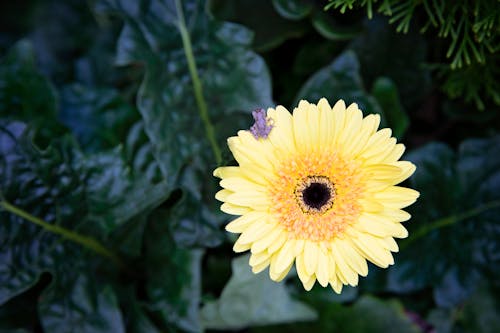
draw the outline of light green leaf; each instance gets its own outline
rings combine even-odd
[[[220,297],[217,301],[206,302],[201,311],[203,327],[207,329],[228,329],[235,330],[247,327],[301,321],[314,320],[317,316],[314,310],[304,304],[294,300],[290,296],[283,282],[279,283],[272,282],[265,273],[253,274],[248,264],[249,256],[240,256],[232,261],[233,275],[224,288]]]

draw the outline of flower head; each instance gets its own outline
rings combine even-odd
[[[239,165],[217,168],[214,173],[223,188],[215,197],[223,203],[220,210],[238,217],[226,226],[226,230],[240,235],[233,248],[235,252],[251,251],[250,264],[255,274],[269,267],[270,278],[278,282],[285,277],[294,263],[299,277],[305,289],[310,290],[316,281],[323,286],[329,285],[339,294],[344,284],[357,285],[359,275],[366,276],[368,272],[367,260],[383,268],[394,263],[391,252],[398,252],[398,247],[394,239],[407,237],[407,231],[401,223],[411,216],[401,209],[412,204],[420,194],[416,190],[395,186],[413,174],[415,167],[410,161],[398,161],[406,148],[391,137],[391,129],[378,130],[380,119],[379,115],[364,116],[355,103],[347,107],[341,99],[332,107],[324,97],[317,105],[302,100],[291,115],[283,106],[254,112],[255,124],[250,131],[242,130],[228,140],[229,147]]]

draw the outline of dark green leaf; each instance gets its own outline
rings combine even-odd
[[[271,281],[265,273],[253,274],[248,264],[248,256],[242,256],[233,260],[232,265],[233,275],[224,288],[220,297],[217,301],[206,302],[201,311],[203,326],[208,329],[241,329],[246,327],[300,321],[309,321],[316,318],[316,312],[304,304],[292,299],[288,293],[284,284]]]
[[[437,333],[460,333],[464,332],[485,333],[492,333],[497,332],[500,328],[500,318],[498,315],[498,310],[500,306],[495,296],[495,290],[482,286],[468,299],[457,307],[449,309],[439,308],[431,311],[427,319],[434,327]]]
[[[272,2],[274,7],[278,13],[282,16],[287,19],[294,20],[299,20],[306,17],[313,9],[313,3],[303,0],[273,0]]]
[[[411,333],[415,333],[419,332],[418,328],[411,321],[406,315],[400,302],[394,300],[390,301],[382,301],[372,297],[364,296],[357,301],[352,307],[342,307],[331,319],[337,326],[337,331],[357,333],[382,332],[388,332],[401,333],[406,332]]]
[[[55,122],[56,110],[56,93],[50,82],[38,71],[35,65],[35,59],[32,46],[30,42],[23,40],[15,44],[4,58],[0,62],[0,116],[7,119],[29,122],[39,129],[38,136],[41,144],[46,145],[52,136],[60,135],[65,131]]]
[[[292,325],[285,325],[266,327],[259,329],[252,329],[252,332],[289,332],[296,333],[308,331],[317,332],[337,332],[360,333],[377,333],[381,332],[408,333],[417,333],[421,331],[418,328],[410,319],[407,315],[401,303],[396,300],[383,300],[375,298],[372,296],[363,296],[350,305],[344,305],[339,303],[326,301],[318,299],[307,298],[313,300],[319,312],[319,318],[315,322],[309,323],[296,323]]]
[[[350,25],[346,25],[345,23],[339,22],[331,15],[329,13],[325,13],[321,11],[317,11],[312,17],[312,23],[317,32],[327,39],[335,41],[340,41],[347,40],[351,39],[357,35],[361,32],[361,28],[358,24]]]
[[[431,86],[429,70],[423,69],[423,64],[426,58],[426,45],[422,36],[417,31],[411,31],[407,34],[396,33],[383,17],[374,17],[374,19],[366,21],[364,32],[352,41],[350,46],[357,54],[361,67],[361,72],[369,88],[378,77],[382,76],[390,78],[398,88],[403,106],[408,110],[418,107],[423,99],[430,90]]]
[[[316,103],[321,97],[326,97],[332,105],[339,99],[343,99],[348,104],[355,102],[365,114],[374,113],[381,113],[381,110],[376,100],[364,91],[362,80],[359,74],[359,65],[355,54],[351,51],[347,51],[339,56],[331,64],[315,73],[304,85],[298,93],[294,104],[297,105],[300,99],[306,99],[311,102]]]
[[[401,243],[401,252],[396,258],[397,264],[389,270],[389,290],[400,292],[407,292],[433,286],[435,301],[441,306],[451,306],[460,302],[475,290],[478,279],[498,274],[498,258],[500,230],[497,219],[500,209],[500,136],[489,139],[477,140],[467,140],[461,144],[457,154],[443,144],[430,144],[412,152],[407,157],[417,165],[417,171],[411,179],[411,186],[421,192],[421,196],[417,202],[410,210],[413,216],[410,225],[410,237]]]
[[[193,95],[193,90],[178,25],[178,11],[173,0],[155,1],[142,3],[136,7],[120,3],[110,3],[102,2],[98,10],[113,10],[118,12],[124,17],[126,24],[122,31],[118,44],[117,64],[126,65],[139,61],[145,63],[146,75],[139,91],[137,103],[144,121],[145,130],[152,143],[153,151],[165,178],[170,181],[174,179],[186,159],[203,153],[208,146]],[[216,22],[206,15],[201,1],[182,2],[187,24],[192,40],[194,54],[204,93],[212,118],[236,111],[249,111],[258,107],[271,105],[269,74],[263,60],[249,49],[251,35],[249,31],[234,24]]]
[[[168,219],[168,212],[160,208],[152,213],[151,219],[145,232],[145,274],[147,278],[145,288],[148,299],[148,310],[156,314],[166,326],[179,328],[191,332],[200,332],[199,315],[199,305],[201,290],[201,270],[200,270],[202,250],[188,250],[176,245],[169,230]]]
[[[123,99],[116,90],[108,88],[99,88],[77,84],[73,84],[63,88],[61,92],[61,100],[59,118],[64,124],[70,128],[85,151],[94,151],[112,148],[125,141],[126,135],[131,125],[139,119],[139,114],[128,104]]]
[[[23,123],[13,122],[0,126],[0,173],[6,176],[1,178],[0,186],[2,198],[46,221],[104,240],[117,228],[141,213],[157,206],[168,197],[168,189],[163,181],[154,185],[146,178],[132,177],[129,169],[123,158],[121,149],[85,157],[68,137],[56,140],[45,150],[40,150],[32,144],[32,134]],[[2,258],[0,267],[2,282],[0,286],[0,299],[1,303],[18,294],[35,283],[40,273],[45,270],[57,272],[71,262],[55,260],[54,255],[63,251],[71,244],[10,213],[1,212],[2,218],[0,240]]]
[[[71,288],[66,284],[64,294],[54,288],[49,288],[41,297],[41,301],[39,307],[39,311],[43,328],[48,332],[86,332],[90,333],[107,332],[125,332],[122,316],[114,293],[110,286],[98,286],[93,284],[96,283],[82,273],[71,285]]]
[[[243,24],[254,32],[255,36],[252,44],[254,49],[260,52],[265,52],[277,47],[290,39],[300,37],[306,33],[308,26],[305,22],[293,22],[280,16],[279,12],[271,1],[265,0],[241,0],[237,1],[229,0],[209,0],[207,4],[210,11],[217,19],[227,21]],[[281,2],[287,6],[284,1]],[[304,11],[298,10],[302,13]]]
[[[399,139],[401,139],[409,125],[409,118],[402,106],[398,94],[398,90],[392,79],[381,77],[374,82],[371,93],[375,98],[383,110],[381,126],[385,127],[386,126],[392,129],[393,135]]]

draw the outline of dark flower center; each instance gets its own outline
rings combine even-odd
[[[304,203],[310,207],[318,210],[322,208],[331,198],[331,194],[330,190],[326,184],[317,182],[313,182],[304,190],[302,196]]]
[[[324,213],[330,209],[333,205],[335,193],[335,187],[328,177],[322,176],[310,176],[299,182],[295,190],[295,195],[298,203],[304,213]]]

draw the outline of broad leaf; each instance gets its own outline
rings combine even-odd
[[[399,97],[397,87],[391,79],[383,77],[380,77],[374,82],[371,93],[375,98],[381,107],[383,111],[381,122],[381,127],[387,127],[391,128],[395,137],[401,139],[409,125],[409,118],[402,106]]]
[[[144,286],[147,297],[147,306],[148,310],[158,315],[168,327],[176,327],[191,332],[200,332],[199,315],[199,306],[201,290],[201,268],[200,270],[202,250],[190,250],[177,246],[173,240],[169,228],[167,211],[159,209],[152,213],[148,226],[145,232],[145,247],[144,258],[146,282]]]
[[[388,289],[397,292],[408,292],[433,286],[436,304],[443,306],[452,306],[460,302],[473,292],[480,278],[498,275],[498,258],[500,230],[497,222],[500,211],[500,136],[489,139],[473,139],[463,142],[456,154],[444,144],[430,144],[412,152],[407,157],[417,165],[417,171],[411,179],[411,186],[420,191],[421,196],[417,202],[410,210],[413,217],[409,223],[410,237],[401,243],[401,252],[396,258],[397,264],[389,270]]]
[[[279,14],[285,18],[292,20],[297,20],[301,19],[305,17],[310,13],[313,8],[313,4],[307,1],[301,0],[273,0],[272,2],[274,7]]]
[[[370,20],[366,20],[364,32],[352,41],[349,47],[356,52],[361,66],[361,72],[369,88],[379,76],[384,76],[393,80],[398,88],[402,103],[406,109],[410,110],[418,107],[424,97],[429,93],[431,86],[431,79],[429,70],[423,67],[426,59],[427,48],[423,37],[416,31],[411,31],[407,34],[396,33],[393,28],[387,23],[387,19],[377,16]]]
[[[130,126],[138,120],[139,116],[138,112],[127,103],[124,100],[115,89],[105,88],[99,88],[77,84],[73,84],[63,88],[60,94],[61,99],[60,104],[59,118],[66,126],[70,128],[80,144],[85,151],[90,152],[113,148],[124,142]]]
[[[103,1],[96,7],[99,12],[113,11],[119,13],[126,22],[119,39],[117,49],[117,64],[128,65],[138,62],[144,63],[146,70],[145,77],[138,94],[137,104],[144,121],[145,130],[152,143],[153,151],[165,178],[170,181],[174,180],[185,161],[194,155],[207,155],[209,165],[214,165],[213,158],[208,155],[209,147],[194,98],[194,93],[179,29],[179,15],[181,8],[177,8],[173,0],[155,0],[150,2],[144,1],[133,6],[125,2],[117,1]],[[194,55],[204,94],[212,120],[228,116],[230,112],[241,111],[248,112],[256,108],[271,105],[269,74],[263,60],[248,49],[252,39],[250,32],[242,27],[234,24],[216,22],[206,15],[202,1],[183,1],[182,5],[188,31],[191,37]]]
[[[333,104],[338,100],[342,99],[348,104],[355,102],[365,114],[374,113],[381,113],[381,109],[376,100],[365,92],[359,72],[359,64],[355,54],[351,51],[347,51],[339,56],[329,65],[316,72],[303,86],[297,95],[294,105],[298,104],[299,100],[306,99],[315,104],[320,98],[325,97]]]
[[[115,295],[110,286],[99,286],[90,278],[82,274],[74,281],[69,281],[64,287],[64,293],[54,288],[50,288],[41,295],[41,301],[39,307],[39,312],[44,330],[48,332],[85,332],[92,333],[117,332],[115,333],[125,332],[122,315]]]
[[[301,321],[308,321],[316,318],[316,312],[304,304],[292,299],[283,283],[278,284],[270,280],[266,273],[253,274],[248,264],[248,256],[243,256],[233,259],[232,266],[233,275],[224,288],[219,300],[206,302],[201,311],[202,321],[203,326],[208,329],[229,329],[233,330],[240,329],[250,326],[256,326]]]

